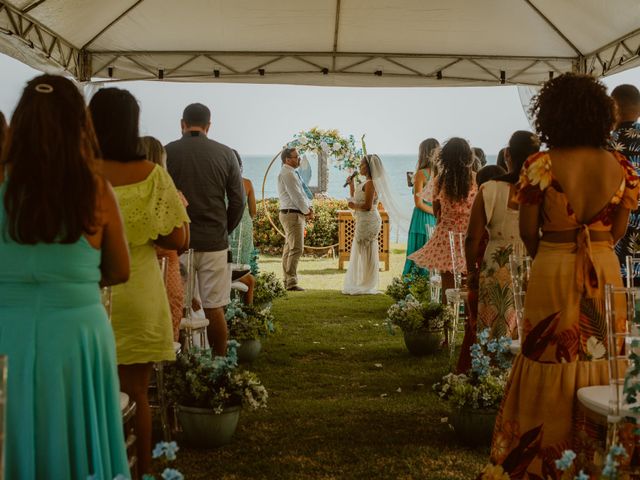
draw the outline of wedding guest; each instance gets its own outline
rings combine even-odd
[[[467,300],[466,305],[468,309],[468,313],[464,327],[464,334],[456,369],[456,373],[467,373],[471,367],[471,359],[470,348],[477,340],[478,297],[479,295],[477,282],[467,280]],[[476,176],[476,184],[478,189],[485,183],[507,173],[502,168],[496,165],[486,165],[479,170]],[[476,266],[479,267],[484,256],[485,250],[489,242],[489,233],[485,230],[480,240],[476,255]]]
[[[475,176],[473,172],[474,158],[471,148],[466,140],[455,137],[448,140],[440,151],[439,163],[440,167],[439,175],[436,179],[433,204],[434,213],[438,221],[435,228],[433,237],[420,249],[408,257],[419,266],[430,269],[435,268],[441,272],[443,296],[446,289],[454,288],[454,267],[450,249],[449,232],[460,233],[466,232],[471,206],[477,190],[475,183]],[[467,270],[461,257],[455,266],[457,271],[463,273]]]
[[[250,265],[254,254],[253,229],[253,219],[257,212],[257,210],[254,187],[250,179],[244,177],[242,178],[245,194],[246,192],[246,204],[240,224],[231,232],[229,239],[230,247],[235,263],[244,266]],[[255,278],[251,273],[247,273],[236,280],[245,285],[248,289],[244,296],[244,302],[247,304],[253,304],[253,294],[255,286]],[[241,157],[237,151],[233,150],[238,162],[241,174],[243,173],[243,166]]]
[[[483,149],[478,147],[473,147],[473,151],[474,157],[476,164],[476,171],[478,171],[485,166],[486,166],[487,162],[486,155]]]
[[[622,84],[613,89],[611,95],[616,105],[616,122],[615,129],[612,135],[612,144],[614,148],[627,157],[638,173],[640,173],[640,124],[637,120],[640,116],[640,92],[634,85]],[[626,255],[637,256],[640,252],[640,209],[634,208],[631,213],[626,233],[615,247],[621,267],[623,277],[627,277],[626,266]],[[640,268],[637,266],[633,274],[635,285],[639,284]]]
[[[129,275],[129,260],[123,226],[113,189],[99,174],[100,166],[96,159],[98,149],[90,119],[77,86],[62,76],[40,75],[28,83],[14,112],[6,150],[0,168],[0,298],[0,354],[8,356],[6,419],[3,445],[5,449],[3,478],[33,480],[41,478],[70,479],[129,477],[120,407],[114,336],[102,304],[99,285],[113,285],[126,281]]]
[[[477,331],[490,330],[490,338],[508,337],[517,339],[516,313],[513,307],[513,292],[509,267],[509,256],[516,251],[523,255],[524,249],[520,240],[518,222],[518,206],[514,198],[516,191],[515,187],[523,164],[528,157],[539,150],[540,143],[536,135],[527,131],[516,131],[511,137],[505,153],[505,159],[510,168],[509,173],[483,184],[475,198],[471,213],[465,244],[468,288],[478,287],[478,304]],[[489,240],[482,257],[478,254],[486,231],[489,235]]]
[[[139,109],[137,101],[129,91],[115,88],[106,88],[98,91],[91,100],[89,107],[104,160],[103,167],[104,175],[113,185],[124,220],[131,259],[131,275],[128,281],[112,289],[112,326],[115,333],[119,376],[122,390],[137,404],[135,420],[136,446],[140,474],[151,473],[151,415],[148,398],[148,389],[153,363],[175,359],[170,308],[155,251],[155,245],[171,250],[184,251],[188,246],[188,218],[184,206],[168,173],[161,167],[147,160],[139,147],[138,125],[139,121]]]
[[[180,264],[177,250],[163,248],[155,244],[155,248],[158,259],[166,258],[166,272],[164,280],[171,312],[174,343],[179,341],[180,324],[183,316],[184,300],[184,288],[180,272]],[[150,161],[166,169],[166,152],[161,142],[156,138],[149,136],[145,136],[140,139],[147,158]],[[184,206],[187,207],[188,203],[180,191],[177,191]],[[190,243],[188,237],[184,244]]]
[[[422,141],[419,147],[418,165],[414,177],[413,194],[415,207],[414,207],[408,234],[407,245],[407,257],[424,245],[429,239],[427,230],[428,226],[435,227],[436,219],[433,213],[432,198],[425,198],[424,194],[432,177],[434,151],[440,146],[438,140],[431,138]],[[407,258],[403,270],[403,275],[406,275],[414,271],[419,274],[426,275],[427,271],[414,265],[413,261]]]
[[[311,203],[303,188],[303,182],[296,170],[300,164],[300,158],[296,149],[285,147],[281,153],[282,167],[278,177],[277,185],[280,205],[279,220],[283,227],[285,235],[285,243],[283,249],[282,263],[283,267],[285,288],[290,291],[303,291],[304,289],[298,285],[297,266],[304,249],[304,231],[306,220],[313,218],[313,211]]]
[[[190,246],[194,250],[193,261],[202,306],[209,323],[207,330],[208,341],[216,355],[226,355],[228,332],[223,308],[230,302],[231,278],[232,274],[228,235],[241,221],[245,196],[239,167],[233,151],[227,146],[208,138],[211,122],[211,113],[208,107],[198,102],[187,106],[184,110],[181,122],[182,138],[166,145],[168,170],[177,187],[185,196],[188,202],[187,212],[192,220]]]
[[[0,111],[0,158],[1,158],[2,153],[6,135],[8,129],[8,125],[5,118],[4,114]]]
[[[623,155],[606,150],[615,118],[614,105],[603,84],[590,76],[567,73],[548,81],[534,100],[532,107],[537,134],[550,150],[532,155],[524,164],[518,186],[520,236],[533,260],[524,307],[524,329],[521,354],[515,358],[505,394],[496,422],[491,453],[492,461],[502,464],[508,456],[521,459],[517,464],[517,476],[541,477],[556,471],[552,452],[573,449],[580,461],[593,462],[594,431],[576,400],[576,392],[580,387],[608,384],[607,340],[603,317],[605,284],[622,285],[618,261],[612,247],[625,233],[630,211],[638,206],[638,177],[634,168]]]
[[[479,170],[476,175],[476,184],[478,188],[485,183],[507,173],[507,171],[501,167],[497,165],[486,165]]]
[[[503,148],[498,152],[496,165],[502,168],[506,171],[508,171],[508,166],[506,162],[505,155],[506,148],[507,147]]]

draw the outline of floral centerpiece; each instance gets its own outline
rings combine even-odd
[[[256,282],[254,290],[254,305],[269,305],[274,299],[284,297],[286,296],[286,291],[283,284],[276,276],[274,272],[269,272],[265,273],[261,273],[256,276]]]
[[[247,305],[238,299],[233,299],[226,308],[225,315],[227,322],[229,333],[229,337],[240,342],[248,340],[256,340],[268,336],[276,331],[275,319],[269,308],[263,308],[253,305]]]
[[[431,300],[430,295],[430,286],[429,279],[423,275],[409,273],[398,277],[394,277],[384,293],[397,302],[406,298],[410,294],[418,300],[424,302],[428,302]]]
[[[475,409],[497,409],[503,397],[507,379],[511,365],[512,357],[510,350],[511,339],[507,337],[489,340],[489,329],[485,329],[478,336],[478,343],[471,346],[472,368],[467,374],[456,374],[450,373],[443,377],[441,382],[434,384],[433,388],[440,398],[448,401],[453,407]]]
[[[397,302],[388,309],[385,322],[390,333],[394,333],[394,326],[398,327],[404,332],[415,332],[427,330],[432,331],[439,331],[450,325],[453,320],[453,312],[451,308],[446,305],[438,303],[432,303],[428,301],[420,301],[410,293],[404,299]]]
[[[249,371],[238,371],[236,350],[239,344],[233,340],[228,342],[228,353],[227,357],[213,356],[210,349],[194,349],[180,353],[175,362],[168,364],[164,370],[166,394],[170,405],[176,408],[179,422],[185,442],[191,445],[204,448],[212,448],[229,443],[236,429],[242,406],[253,410],[266,407],[268,396],[267,391],[255,374]]]
[[[351,135],[347,138],[343,138],[337,130],[322,130],[315,127],[309,130],[297,133],[292,141],[287,144],[288,148],[296,148],[301,155],[307,151],[313,151],[324,154],[328,158],[333,158],[337,167],[342,170],[353,170],[357,168],[362,157],[362,151],[356,147],[355,137]]]
[[[168,400],[171,404],[209,409],[216,413],[221,413],[225,408],[236,406],[247,407],[253,410],[266,407],[268,396],[267,391],[255,374],[249,371],[238,371],[236,351],[238,343],[234,341],[229,341],[229,354],[225,357],[213,357],[210,349],[194,349],[180,353],[175,362],[165,365],[164,374]]]
[[[428,301],[420,301],[410,293],[404,299],[397,302],[388,309],[385,323],[389,332],[394,335],[394,327],[398,327],[402,330],[406,347],[412,355],[425,355],[433,353],[439,349],[445,339],[445,331],[449,328],[455,318],[451,307],[438,303],[432,303]]]
[[[453,423],[454,428],[464,441],[471,441],[476,440],[490,442],[495,420],[495,415],[503,397],[513,357],[510,351],[511,339],[507,337],[489,339],[489,329],[485,329],[478,336],[478,342],[471,347],[472,368],[469,372],[462,374],[449,374],[444,376],[441,381],[433,385],[433,389],[442,400],[447,400],[454,410]]]

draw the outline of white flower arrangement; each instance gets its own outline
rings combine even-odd
[[[334,161],[335,165],[342,170],[353,170],[357,168],[363,155],[362,150],[356,147],[355,139],[352,134],[347,138],[342,138],[337,130],[322,130],[315,127],[309,130],[297,133],[292,141],[287,144],[287,148],[296,148],[300,154],[310,151],[321,152]]]

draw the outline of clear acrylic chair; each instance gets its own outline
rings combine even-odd
[[[104,307],[107,314],[108,321],[111,321],[112,305],[112,291],[110,286],[101,288],[101,302]]]
[[[519,353],[521,349],[521,344],[523,336],[523,323],[524,305],[525,297],[529,279],[531,267],[531,257],[525,255],[520,251],[514,249],[514,253],[509,256],[509,268],[512,280],[512,284],[514,299],[514,308],[516,316],[518,339],[511,342],[511,352],[515,354]]]
[[[463,284],[463,273],[460,266],[465,264],[465,250],[464,245],[465,237],[464,233],[455,232],[449,231],[450,249],[454,281],[454,288],[446,290],[445,294],[449,305],[453,308],[454,319],[447,334],[447,341],[449,346],[450,360],[452,364],[455,354],[456,336],[460,323],[460,319],[464,311],[464,305],[468,298],[468,293],[466,288]]]
[[[605,287],[605,312],[607,327],[606,357],[609,365],[609,385],[592,386],[580,388],[576,394],[581,405],[591,412],[607,420],[607,434],[605,451],[608,451],[611,445],[620,443],[620,430],[626,421],[633,419],[637,422],[640,417],[640,391],[635,401],[628,402],[626,389],[636,387],[640,382],[639,367],[640,363],[634,363],[634,358],[640,353],[640,288],[615,287],[607,283]],[[640,362],[637,358],[635,362]]]
[[[153,408],[158,408],[160,415],[161,427],[164,441],[171,441],[171,432],[168,417],[169,405],[166,396],[166,392],[164,382],[164,361],[154,363],[155,381],[155,385],[150,386],[151,390],[155,389],[156,393],[157,403],[150,406]],[[166,286],[168,271],[168,257],[164,256],[159,258],[160,269],[164,284]]]
[[[626,280],[626,287],[630,288],[634,286],[632,281],[639,276],[636,272],[640,270],[640,256],[635,256],[628,255],[630,256],[626,256],[626,273],[627,271]],[[631,275],[628,273],[631,272]]]
[[[195,288],[196,280],[194,264],[194,252],[192,248],[185,253],[186,261],[185,303],[183,310],[183,317],[179,328],[184,332],[184,342],[183,347],[185,351],[193,349],[195,343],[193,337],[198,337],[200,347],[204,348],[206,344],[206,329],[210,322],[205,318],[194,315],[192,304],[195,294]]]
[[[438,269],[432,268],[434,269],[429,269],[429,276],[430,298],[431,302],[436,303],[441,303],[442,287],[442,282],[440,273]],[[435,225],[426,225],[426,230],[427,238],[430,239],[432,238],[435,232]]]
[[[6,423],[7,391],[8,359],[7,355],[0,355],[0,479],[4,478],[4,467],[5,437]]]

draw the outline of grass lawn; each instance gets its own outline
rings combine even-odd
[[[179,469],[187,479],[234,479],[257,478],[289,479],[473,479],[488,459],[488,448],[471,449],[461,446],[443,418],[449,415],[447,406],[432,392],[431,387],[448,369],[448,358],[444,351],[435,357],[419,358],[408,356],[401,334],[389,335],[383,324],[386,310],[392,302],[386,295],[346,297],[339,293],[344,273],[337,270],[337,259],[304,259],[299,265],[300,284],[307,289],[274,302],[273,311],[280,324],[280,332],[263,343],[263,352],[250,368],[258,374],[269,391],[270,400],[268,409],[255,412],[243,411],[235,437],[230,445],[209,451],[191,449],[182,445],[176,462],[171,466]],[[381,274],[381,288],[400,272],[405,253],[397,250],[392,258],[392,270]],[[280,272],[279,258],[262,258],[260,265],[263,270]]]

